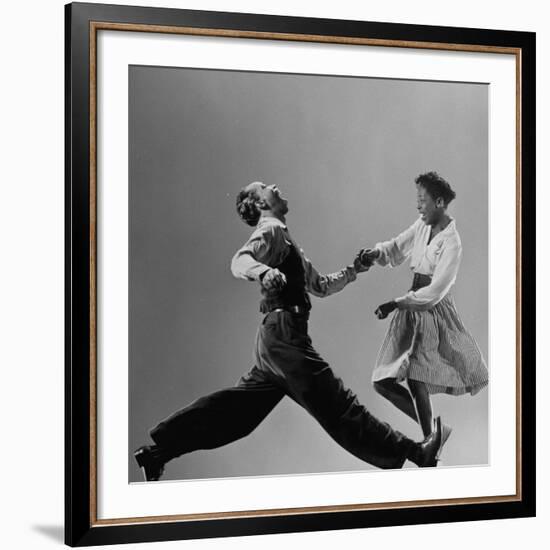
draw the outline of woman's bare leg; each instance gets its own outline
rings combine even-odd
[[[423,382],[408,379],[408,384],[414,400],[418,421],[422,429],[424,436],[427,437],[432,432],[433,426],[433,416],[430,396],[426,386]]]
[[[417,412],[413,398],[410,391],[405,387],[400,384],[393,379],[387,379],[375,382],[374,383],[374,389],[381,395],[388,400],[395,406],[416,422],[419,423]]]

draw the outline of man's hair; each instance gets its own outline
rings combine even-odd
[[[434,201],[438,198],[442,198],[446,207],[456,196],[455,191],[450,187],[449,183],[436,172],[435,171],[431,171],[420,175],[415,179],[415,184],[422,186]]]
[[[243,189],[238,194],[236,200],[236,209],[239,216],[245,223],[251,226],[256,226],[259,220],[261,213],[259,206],[256,204],[259,198],[255,191]]]

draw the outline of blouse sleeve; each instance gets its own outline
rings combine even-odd
[[[418,223],[422,220],[417,220],[414,224],[394,238],[384,242],[377,243],[374,248],[380,252],[380,253],[376,261],[379,265],[385,266],[389,265],[393,267],[399,265],[404,262],[411,253],[413,248],[415,235]]]
[[[462,250],[460,242],[453,241],[442,248],[442,252],[435,268],[431,284],[416,291],[410,291],[405,295],[396,299],[398,308],[419,311],[426,310],[436,305],[448,292],[454,283],[457,275],[462,255]]]

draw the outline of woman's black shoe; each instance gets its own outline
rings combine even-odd
[[[438,460],[442,445],[442,429],[441,418],[437,417],[434,423],[434,430],[421,444],[420,442],[415,450],[414,455],[411,459],[420,467],[433,467],[437,466]]]

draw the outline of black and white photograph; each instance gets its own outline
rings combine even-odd
[[[74,312],[76,360],[70,356],[67,404],[68,440],[69,460],[68,513],[79,503],[69,541],[96,543],[164,540],[445,521],[532,514],[531,391],[528,320],[532,314],[525,275],[529,261],[529,155],[530,34],[280,17],[76,4],[66,11],[71,20],[71,80],[79,115],[72,119],[73,183],[68,223],[78,231],[73,253],[82,267],[67,298]],[[83,239],[78,219],[89,229]],[[83,130],[90,139],[80,147]],[[90,369],[75,370],[84,360]]]
[[[491,362],[488,352],[489,310],[489,86],[482,82],[457,82],[135,65],[128,68],[129,177],[128,196],[129,445],[128,482],[189,480],[365,471],[373,469],[443,468],[488,465],[489,402]]]
[[[196,0],[88,0],[83,2],[32,0],[8,3],[1,35],[3,70],[2,331],[0,362],[3,368],[2,546],[11,550],[115,546],[132,549],[245,550],[361,549],[412,550],[542,547],[550,517],[547,418],[550,370],[545,365],[550,270],[545,210],[550,200],[548,143],[550,33],[543,3],[411,2]]]

